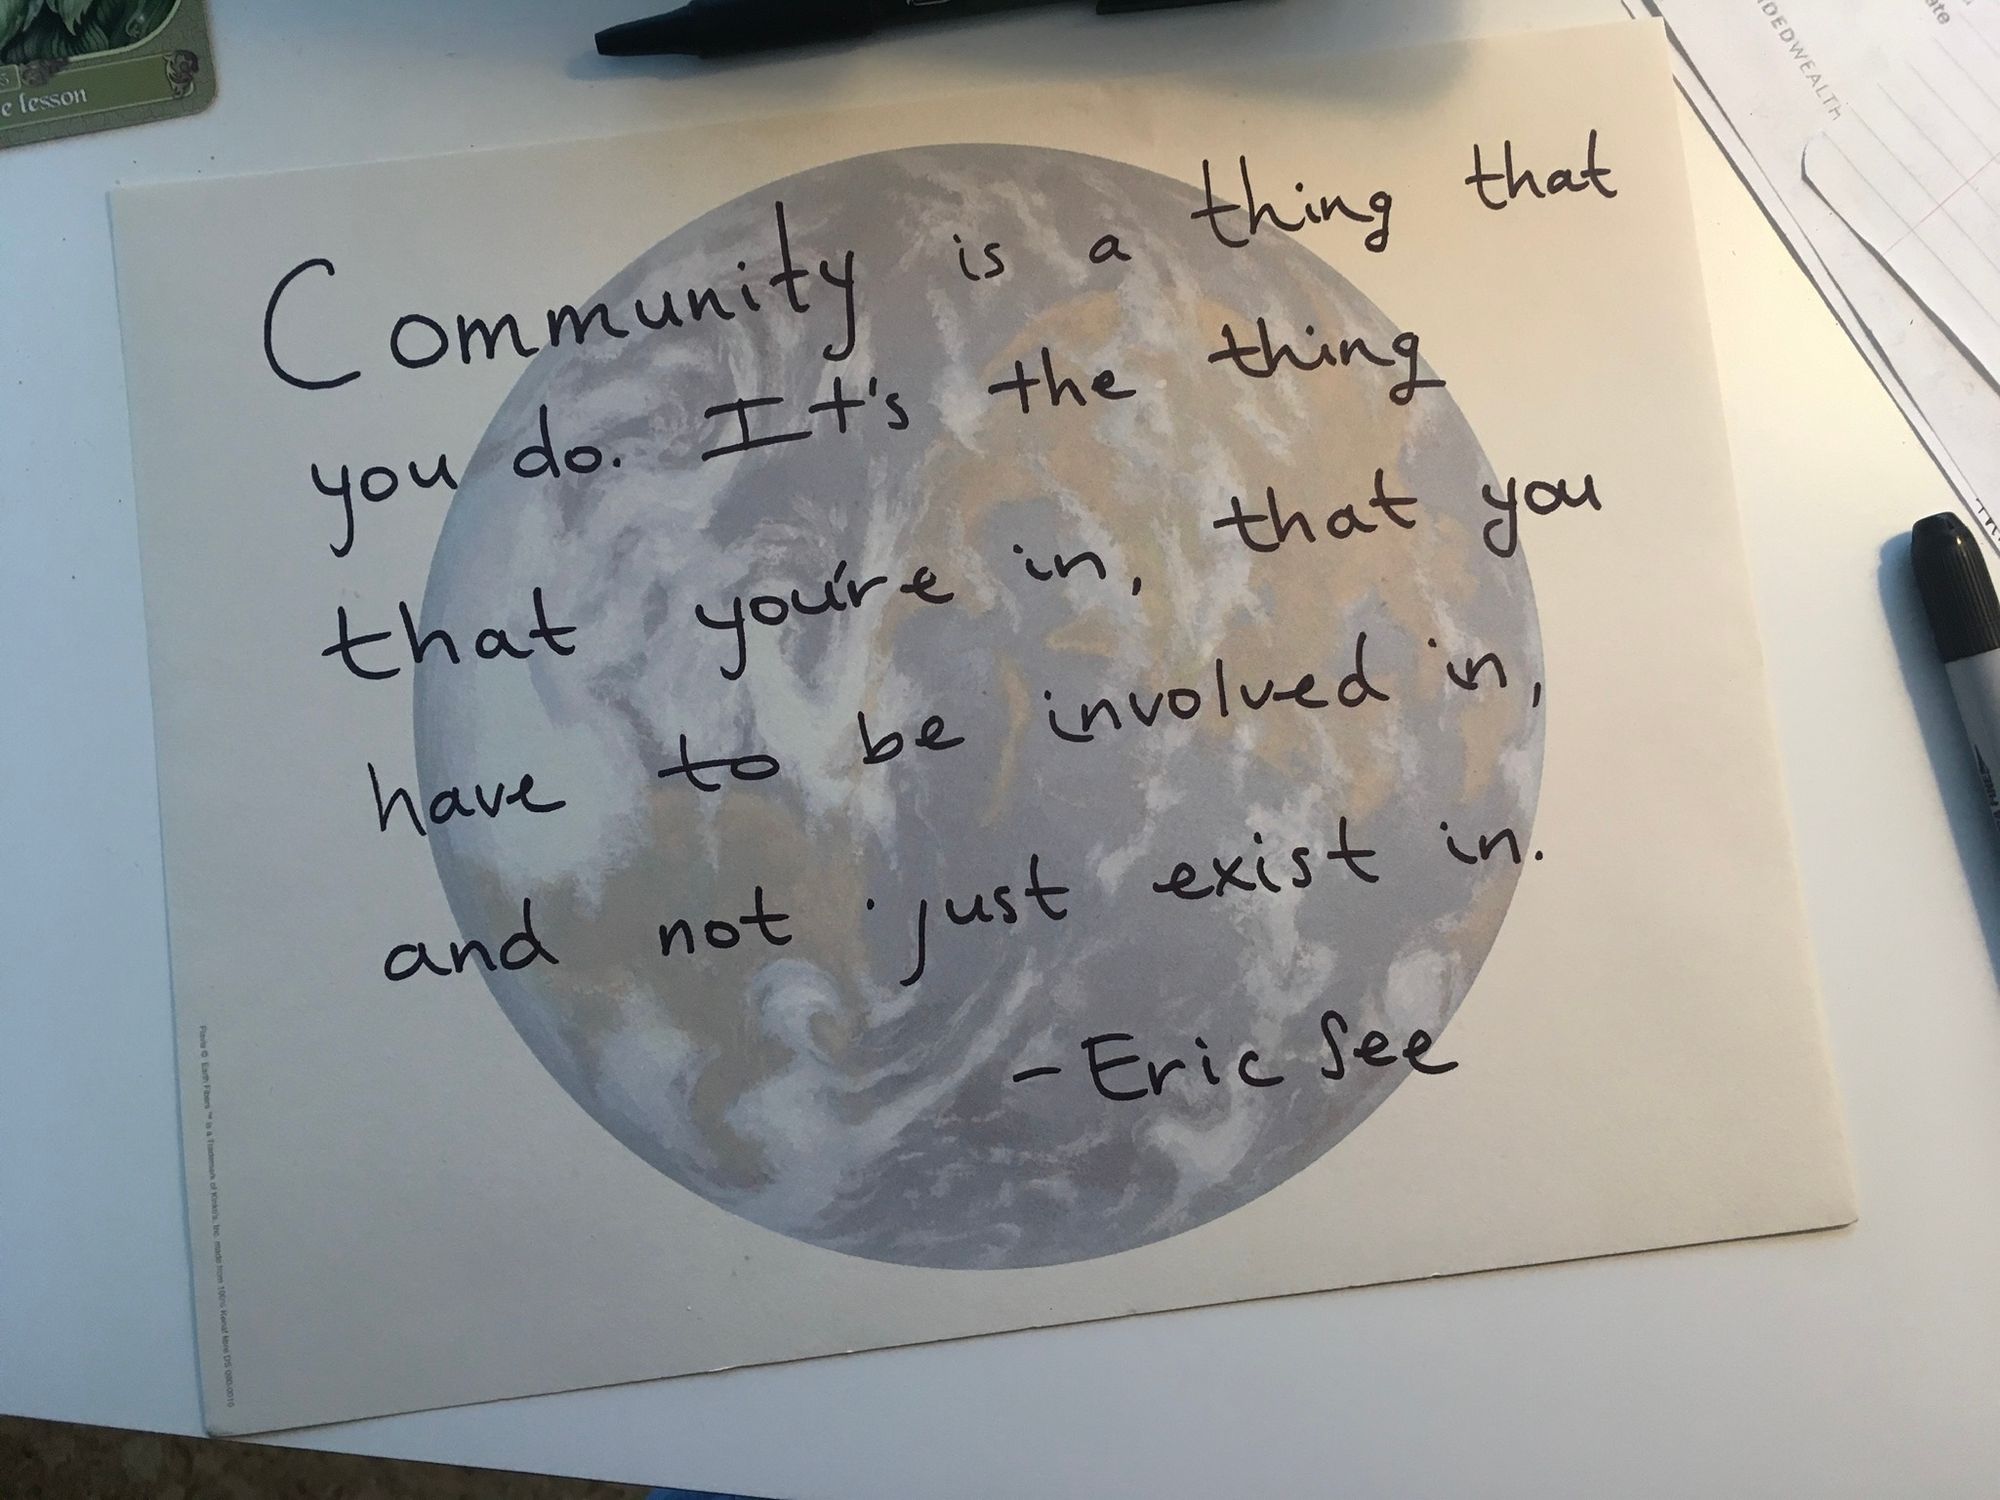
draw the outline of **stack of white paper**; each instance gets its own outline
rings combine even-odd
[[[1696,0],[1628,0],[1628,9],[1666,18],[1681,57],[1681,86],[1992,542],[2000,546],[2000,388],[2000,120],[2000,23],[1960,0],[1923,5],[1854,7],[1831,0],[1726,7]]]

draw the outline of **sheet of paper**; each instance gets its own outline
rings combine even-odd
[[[1666,18],[1682,63],[1681,86],[1948,478],[1989,541],[2000,548],[1994,498],[2000,495],[2000,393],[1969,358],[1963,346],[1806,178],[1806,159],[1819,137],[1864,103],[1886,112],[1876,82],[1880,58],[1930,44],[1941,31],[1967,24],[1974,8],[1965,0],[1941,0],[1939,5],[1853,7],[1834,0],[1802,0],[1779,7],[1719,5],[1696,0],[1626,0],[1629,11]]]
[[[1813,239],[1702,78],[1678,53],[1675,79],[1704,124],[1760,204],[1772,224],[1921,441],[1989,536],[1994,534],[1992,522],[1966,476],[1865,323],[1854,301],[1838,282]],[[1851,253],[1854,245],[1836,229],[1824,238],[1833,254]],[[1855,265],[1853,278],[1862,283],[1880,280],[1866,265]],[[1639,0],[1630,0],[1628,7],[1637,15],[1651,14]]]
[[[1990,383],[2000,376],[2000,190],[2000,11],[1987,23],[1977,9],[1966,9],[1953,26],[1926,26],[1918,37],[1902,37],[1894,54],[1876,54],[1861,93],[1806,146],[1804,177],[1978,364]],[[1996,40],[1988,41],[1979,28],[1994,24]]]
[[[114,204],[140,494],[206,1415],[233,1432],[1192,1305],[1832,1225],[1854,1208],[1806,948],[1701,299],[1663,33],[1649,24],[1234,74],[1041,89],[622,140],[123,192]]]

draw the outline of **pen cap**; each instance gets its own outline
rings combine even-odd
[[[678,10],[605,28],[596,34],[597,51],[606,56],[692,55],[711,58],[757,52],[775,45],[805,45],[864,37],[876,29],[876,7],[861,0],[693,0]]]
[[[1177,8],[1210,3],[1222,3],[1222,0],[1097,0],[1095,9],[1099,15],[1109,15],[1133,13],[1162,9]]]
[[[1911,532],[1911,562],[1941,660],[1947,663],[2000,648],[2000,606],[1978,541],[1954,513],[1940,513],[1918,520]]]

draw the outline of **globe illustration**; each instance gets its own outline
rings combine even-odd
[[[1359,339],[1386,356],[1403,330],[1298,238],[1265,231],[1237,249],[1212,234],[1195,187],[1135,166],[1047,148],[973,144],[897,150],[819,166],[702,213],[576,305],[606,318],[534,356],[469,462],[435,547],[421,626],[464,628],[539,598],[562,646],[416,675],[416,758],[423,793],[531,772],[546,814],[517,807],[436,827],[429,843],[460,930],[494,943],[529,921],[550,958],[485,975],[505,1018],[574,1103],[673,1184],[764,1229],[831,1251],[935,1269],[1029,1268],[1129,1251],[1209,1223],[1272,1190],[1338,1146],[1395,1088],[1450,1089],[1401,1051],[1420,1030],[1434,1067],[1454,1058],[1448,1026],[1498,934],[1530,849],[1542,754],[1541,646],[1526,561],[1482,545],[1493,472],[1445,384],[1391,400],[1398,370],[1362,357],[1257,376],[1209,356],[1233,338]],[[1370,1030],[1387,1037],[1386,1064],[1354,1055]],[[1332,224],[1315,244],[1366,259]]]

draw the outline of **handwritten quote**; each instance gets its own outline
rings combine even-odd
[[[1551,453],[1535,472],[1493,473],[1416,330],[1379,313],[1352,284],[1404,247],[1395,183],[1306,183],[1282,163],[1226,153],[1187,163],[1186,183],[1073,153],[976,146],[911,149],[824,166],[709,212],[578,305],[382,309],[345,305],[335,257],[303,257],[266,289],[262,353],[271,378],[314,397],[411,371],[430,379],[516,361],[524,374],[474,455],[313,453],[300,469],[329,557],[321,670],[334,682],[413,696],[418,780],[392,772],[386,746],[356,755],[352,815],[437,865],[461,930],[407,933],[376,958],[375,980],[408,989],[479,974],[556,1078],[629,1146],[715,1202],[816,1243],[925,1264],[1039,1264],[1145,1242],[1244,1202],[1323,1152],[1402,1079],[1458,1069],[1440,1034],[1496,934],[1518,876],[1549,856],[1530,833],[1547,698],[1526,557],[1539,528],[1583,525],[1609,505],[1584,455]],[[1617,211],[1612,155],[1593,130],[1566,162],[1528,162],[1512,140],[1471,143],[1451,186],[1499,216]],[[423,598],[371,597],[371,516],[451,504]],[[380,327],[378,362],[353,364],[294,334],[307,318]]]

